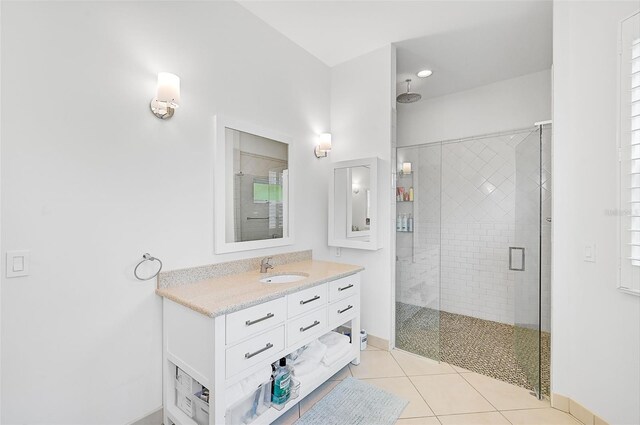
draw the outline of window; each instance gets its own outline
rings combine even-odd
[[[619,289],[625,292],[640,295],[640,13],[621,21],[619,49],[619,142],[619,207],[618,211],[619,223]]]

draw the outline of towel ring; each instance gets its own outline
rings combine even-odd
[[[134,269],[134,276],[139,280],[143,281],[150,280],[157,276],[160,272],[162,269],[163,264],[161,260],[152,256],[148,253],[144,253],[146,254],[143,254],[143,260],[138,263]],[[158,270],[151,276],[147,278],[141,278],[138,274],[138,269],[145,261],[157,261],[160,265]]]

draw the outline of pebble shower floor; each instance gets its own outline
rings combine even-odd
[[[451,364],[516,385],[533,390],[527,379],[526,371],[534,369],[538,353],[532,352],[527,356],[522,358],[524,365],[519,362],[516,355],[515,338],[516,327],[510,325],[397,302],[396,307],[396,347],[406,351]],[[550,334],[542,331],[541,338],[541,386],[543,395],[549,395],[550,357]]]

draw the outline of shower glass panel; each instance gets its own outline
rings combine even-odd
[[[550,239],[550,146],[548,142],[549,126],[537,128],[516,146],[515,229],[513,246],[509,250],[513,254],[511,266],[515,279],[515,292],[514,340],[516,358],[529,386],[539,395],[548,392],[549,322],[542,319],[549,317],[550,250],[548,246]]]
[[[538,394],[548,394],[550,229],[550,131],[545,126],[546,143],[542,143],[540,127],[401,148],[397,148],[397,170],[402,170],[403,163],[411,162],[412,174],[398,173],[396,204],[396,348],[444,362],[533,390]]]
[[[396,283],[396,347],[436,360],[440,360],[440,303],[441,179],[441,161],[442,147],[439,143],[415,148],[397,149],[397,170],[402,170],[402,163],[411,163],[411,173],[398,172],[396,180]]]

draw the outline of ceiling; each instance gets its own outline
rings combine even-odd
[[[399,82],[412,77],[412,91],[417,91],[425,97],[435,97],[550,68],[551,64],[552,26],[552,2],[542,0],[476,1],[360,1],[340,0],[336,1],[302,0],[294,1],[238,0],[241,5],[329,66],[334,66],[394,42],[397,47],[397,73]],[[433,76],[426,79],[418,79],[414,73],[423,68],[434,70]],[[398,84],[398,92],[405,91],[406,85]]]

